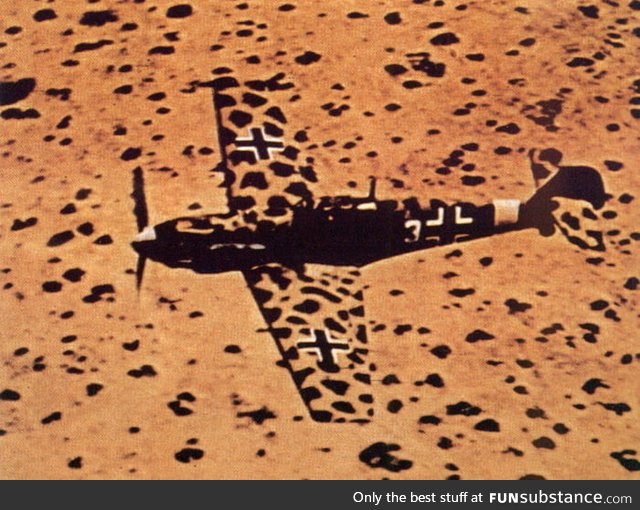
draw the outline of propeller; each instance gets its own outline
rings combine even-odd
[[[134,207],[133,211],[137,222],[138,231],[142,232],[148,225],[149,220],[148,216],[148,212],[144,190],[144,179],[143,172],[141,167],[136,167],[133,172],[133,191],[131,195],[134,201]]]
[[[136,167],[133,172],[133,190],[131,196],[134,202],[133,212],[137,223],[138,232],[141,233],[145,230],[149,222],[148,211],[144,189],[144,179],[142,167]],[[138,291],[140,290],[147,258],[146,256],[138,252],[138,259],[136,269],[136,287]]]
[[[141,286],[145,268],[147,257],[143,255],[139,255],[138,258],[136,270],[136,287],[137,291],[140,291]]]

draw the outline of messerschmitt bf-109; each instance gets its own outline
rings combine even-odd
[[[283,82],[283,73],[268,79],[239,83],[233,76],[223,76],[199,86],[211,87],[221,161],[216,168],[223,173],[229,209],[226,213],[178,218],[149,227],[141,167],[134,170],[134,211],[140,231],[132,245],[138,254],[137,281],[139,288],[147,258],[174,268],[184,268],[200,273],[242,272],[273,337],[281,358],[279,364],[287,368],[312,419],[322,422],[366,422],[372,419],[374,398],[371,389],[375,364],[370,363],[360,267],[380,260],[408,253],[528,229],[536,229],[545,237],[560,229],[569,240],[585,248],[604,249],[600,232],[590,232],[592,244],[570,235],[553,215],[557,197],[582,200],[599,210],[608,198],[597,170],[583,166],[547,168],[556,159],[534,151],[529,154],[537,190],[528,200],[498,199],[484,205],[431,201],[429,207],[422,208],[417,200],[378,200],[373,179],[368,196],[315,197],[308,187],[317,181],[313,157],[303,157],[304,130],[287,137],[291,127],[281,109],[275,104],[294,84]],[[264,210],[256,212],[255,201],[237,192],[252,188],[261,193],[272,193]],[[311,272],[306,264],[323,269]]]

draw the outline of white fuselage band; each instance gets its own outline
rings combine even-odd
[[[497,226],[507,225],[517,223],[519,219],[520,200],[514,199],[499,199],[493,200],[494,210],[494,225]]]

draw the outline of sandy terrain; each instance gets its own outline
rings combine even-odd
[[[638,212],[640,125],[640,3],[598,1],[301,1],[125,0],[0,2],[0,316],[4,319],[0,352],[0,478],[285,478],[517,479],[522,477],[636,479],[640,470],[640,390]],[[561,152],[563,165],[585,165],[599,170],[611,198],[595,218],[580,220],[605,233],[606,253],[581,250],[558,233],[548,238],[529,230],[383,260],[362,269],[372,362],[377,368],[372,387],[377,414],[367,425],[312,422],[286,370],[276,365],[280,356],[240,272],[202,275],[149,262],[139,294],[135,282],[136,254],[129,245],[137,231],[131,200],[133,168],[144,169],[151,224],[194,213],[226,211],[221,173],[212,171],[220,159],[210,89],[198,85],[228,73],[239,80],[266,79],[279,73],[295,84],[280,106],[292,125],[308,131],[318,177],[314,194],[366,196],[369,176],[378,177],[378,197],[461,200],[482,204],[499,197],[525,200],[534,192],[528,150],[553,148]],[[267,207],[268,192],[255,190],[256,209]],[[471,343],[468,336],[478,329],[492,337]],[[585,204],[563,204],[579,218]]]

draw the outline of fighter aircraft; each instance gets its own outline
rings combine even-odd
[[[376,366],[367,361],[369,353],[360,268],[374,262],[399,255],[526,229],[536,229],[545,237],[559,229],[571,240],[585,248],[604,250],[601,234],[591,231],[592,244],[573,238],[557,221],[553,214],[556,197],[587,201],[598,210],[608,198],[598,171],[588,167],[560,167],[554,172],[531,151],[531,165],[538,190],[526,201],[498,199],[484,205],[461,202],[450,204],[434,199],[426,209],[415,199],[399,201],[377,199],[373,178],[368,196],[315,197],[305,184],[317,182],[313,157],[303,157],[305,137],[299,130],[292,138],[286,116],[271,98],[281,99],[293,85],[283,81],[283,72],[266,80],[241,82],[228,75],[198,85],[211,88],[221,160],[216,170],[223,172],[229,210],[225,213],[180,217],[149,227],[142,168],[134,169],[133,196],[139,233],[131,245],[139,255],[136,281],[139,289],[147,258],[171,267],[209,274],[240,270],[255,299],[282,358],[278,363],[287,369],[312,419],[321,422],[368,422],[373,416],[372,372]],[[254,199],[234,192],[249,188],[272,193],[264,210],[256,211]],[[322,271],[310,271],[308,265],[321,266]]]

